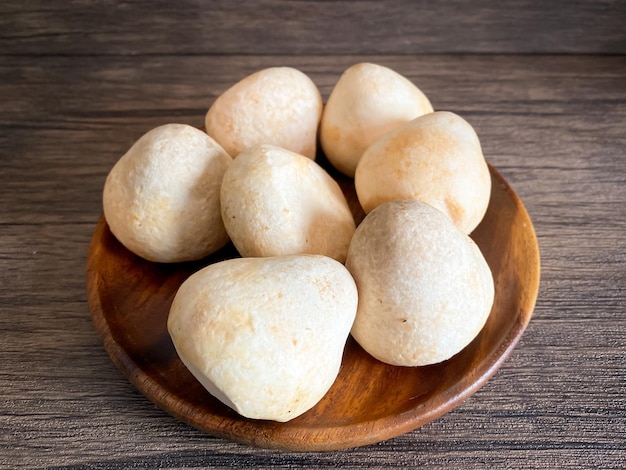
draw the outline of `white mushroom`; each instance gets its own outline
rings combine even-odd
[[[152,261],[163,262],[179,262],[200,259],[216,251],[227,243],[228,237],[221,218],[219,196],[222,178],[232,159],[214,140],[201,131],[190,126],[181,124],[169,124],[155,128],[144,135],[119,159],[110,172],[106,180],[103,193],[103,205],[105,218],[112,232],[120,242],[137,255]]]
[[[332,91],[325,106],[320,126],[320,143],[329,161],[340,171],[348,176],[353,177],[358,162],[365,149],[387,132],[392,130],[417,117],[433,111],[433,107],[424,93],[405,77],[386,67],[370,63],[361,63],[348,68],[342,75]]]
[[[224,177],[221,190],[221,209],[226,230],[241,256],[272,256],[294,254],[322,254],[344,262],[355,225],[353,215],[339,186],[326,171],[313,160],[281,148],[269,145],[260,145],[245,150],[236,158]]]
[[[483,155],[478,137],[470,124],[459,116],[451,112],[439,111],[422,116],[387,134],[370,146],[363,155],[356,170],[355,183],[358,198],[366,214],[382,203],[398,199],[418,199],[435,207],[447,215],[459,229],[470,234],[483,218],[489,204],[491,189],[491,178],[488,166]]]
[[[235,158],[246,148],[259,144],[272,144],[315,159],[316,150],[317,130],[321,116],[323,103],[319,90],[310,78],[299,70],[288,67],[272,67],[257,72],[241,80],[218,97],[208,110],[205,119],[206,132],[222,145],[227,152]]]
[[[359,344],[374,357],[389,364],[403,366],[420,366],[441,362],[458,353],[474,339],[483,327],[490,313],[494,298],[494,284],[490,269],[477,246],[471,239],[456,228],[447,217],[435,208],[416,200],[398,200],[381,205],[368,214],[357,229],[351,243],[346,265],[356,281],[359,297],[357,316],[351,333]]]
[[[281,257],[232,259],[211,265],[194,274],[182,284],[173,301],[168,320],[168,330],[181,360],[212,395],[245,417],[283,422],[301,415],[320,401],[335,381],[339,371],[346,341],[356,313],[357,293],[353,279],[341,263],[320,255],[302,255]]]

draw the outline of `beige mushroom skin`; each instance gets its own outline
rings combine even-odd
[[[273,256],[295,254],[321,254],[344,262],[350,241],[355,229],[354,219],[345,197],[336,181],[313,160],[281,148],[269,145],[258,145],[242,152],[224,175],[221,190],[221,212],[226,229],[233,243],[243,257]]]
[[[210,107],[205,117],[206,132],[222,145],[229,154],[236,158],[240,152],[249,147],[260,144],[272,144],[314,159],[316,154],[317,131],[322,111],[323,104],[319,90],[311,79],[301,71],[288,67],[271,67],[252,74],[238,82],[219,96]]]
[[[147,260],[159,262],[179,262],[200,259],[218,250],[227,243],[228,237],[221,218],[219,196],[222,177],[233,160],[214,140],[198,129],[182,124],[168,124],[153,129],[145,134],[119,159],[110,172],[104,185],[103,198],[104,215],[111,231],[126,248]]]
[[[335,381],[339,371],[346,341],[356,313],[357,301],[356,287],[350,274],[341,263],[320,255],[301,255],[284,257],[231,259],[211,265],[195,273],[182,284],[173,301],[168,319],[168,330],[181,360],[212,395],[245,417],[283,422],[297,417],[317,404]]]
[[[438,111],[420,117],[387,134],[370,146],[364,153],[358,165],[355,176],[355,185],[359,201],[366,213],[386,202],[399,199],[418,199],[435,207],[447,215],[462,232],[471,233],[483,218],[488,206],[491,192],[491,177],[477,134],[469,123],[456,114],[445,111]]]
[[[329,161],[340,171],[350,177],[354,177],[356,166],[366,148],[386,133],[421,115],[432,112],[433,107],[424,93],[405,77],[386,67],[370,63],[359,63],[345,70],[333,89],[326,103],[320,125],[320,143]]]
[[[368,214],[356,230],[350,246],[346,266],[355,279],[359,294],[358,311],[352,330],[355,339],[368,353],[383,362],[399,366],[421,366],[441,362],[458,353],[476,337],[484,325],[490,313],[494,298],[494,284],[490,269],[476,244],[471,239],[456,228],[446,216],[432,206],[416,200],[398,200],[381,205]]]

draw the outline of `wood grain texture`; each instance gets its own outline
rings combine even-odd
[[[623,2],[550,2],[548,15],[534,2],[502,3],[502,10],[481,2],[448,4],[454,14],[447,20],[424,14],[420,2],[410,15],[400,2],[388,2],[397,21],[378,13],[377,2],[340,2],[323,12],[327,2],[259,2],[258,16],[247,3],[238,11],[219,10],[225,22],[218,28],[206,28],[209,13],[200,11],[201,2],[173,4],[131,2],[101,2],[93,6],[78,0],[71,2],[1,2],[0,7],[0,356],[0,468],[55,468],[307,467],[386,468],[624,468],[626,464],[626,163],[626,58],[622,55],[507,55],[511,52],[624,53]],[[101,191],[107,171],[136,138],[155,125],[176,121],[200,126],[209,103],[223,90],[253,70],[277,64],[296,66],[312,76],[326,98],[343,68],[365,60],[384,64],[411,78],[431,99],[436,108],[458,112],[476,128],[488,160],[503,174],[523,200],[536,228],[542,259],[542,281],[534,317],[510,359],[482,389],[454,411],[408,434],[365,448],[319,454],[264,451],[209,437],[161,412],[131,386],[110,361],[92,324],[86,300],[85,274],[89,241],[101,211]],[[254,16],[258,19],[235,33],[233,28]],[[504,52],[499,55],[457,54],[463,52]],[[310,22],[294,13],[305,7]],[[450,29],[449,24],[470,24],[475,27]],[[454,55],[417,55],[453,51]]]
[[[294,1],[272,0],[233,2],[225,0],[207,1],[187,0],[175,2],[142,0],[117,2],[111,1],[92,2],[81,0],[69,2],[38,0],[0,3],[0,53],[47,55],[51,54],[74,55],[212,54],[279,55],[326,54],[505,53],[585,53],[622,54],[626,52],[626,4],[618,0],[589,0],[540,2],[531,0],[516,1],[460,0],[433,2],[424,0],[360,1]]]
[[[261,468],[299,466],[481,468],[485,465],[514,468],[621,468],[625,457],[625,302],[626,270],[624,162],[626,107],[625,60],[621,57],[418,56],[282,57],[262,57],[56,58],[8,57],[0,65],[0,95],[5,105],[0,110],[2,169],[0,187],[1,285],[0,376],[0,466],[99,468],[210,466],[224,468],[252,465]],[[476,128],[488,159],[505,175],[526,205],[537,231],[542,257],[542,281],[535,316],[510,360],[477,394],[451,413],[413,432],[373,446],[327,454],[285,453],[259,450],[208,437],[155,408],[126,381],[107,357],[91,322],[85,294],[85,271],[89,240],[101,211],[101,188],[109,168],[133,141],[152,126],[175,120],[200,126],[207,104],[233,81],[257,68],[282,63],[306,69],[327,96],[340,71],[360,59],[383,63],[409,76],[425,90],[439,109],[451,109],[466,117]]]

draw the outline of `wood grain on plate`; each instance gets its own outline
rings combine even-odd
[[[209,395],[179,360],[166,329],[166,323],[170,305],[179,286],[189,275],[204,265],[239,255],[231,244],[201,262],[168,265],[149,262],[132,254],[117,241],[102,218],[97,225],[91,244],[87,275],[89,302],[95,324],[113,361],[133,384],[152,401],[178,418],[209,434],[256,446],[298,451],[318,451],[360,446],[384,440],[414,429],[449,411],[473,393],[491,377],[511,352],[530,320],[537,295],[539,280],[539,254],[533,226],[522,203],[503,178],[491,167],[493,189],[487,214],[472,236],[483,252],[493,272],[496,289],[495,301],[489,320],[477,338],[461,352],[449,360],[437,365],[411,368],[386,365],[369,356],[352,338],[348,340],[339,376],[325,397],[310,411],[287,423],[253,420],[242,417]],[[363,217],[351,181],[328,169],[339,180],[358,222]]]

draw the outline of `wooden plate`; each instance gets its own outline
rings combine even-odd
[[[448,412],[480,388],[496,371],[512,351],[529,322],[537,296],[539,281],[539,251],[532,223],[522,203],[506,182],[494,169],[490,167],[493,185],[490,204],[484,220],[472,235],[484,254],[493,272],[496,289],[495,303],[487,323],[477,338],[459,354],[438,365],[414,368],[388,366],[375,360],[349,338],[338,378],[323,400],[307,413],[287,423],[252,420],[241,417],[208,394],[179,360],[166,329],[168,311],[178,287],[189,275],[206,264],[238,256],[232,244],[202,262],[169,265],[152,263],[135,256],[121,245],[110,232],[103,218],[97,224],[90,248],[87,275],[88,299],[95,325],[112,360],[137,389],[156,404],[177,418],[209,434],[260,447],[299,451],[333,450],[375,443],[412,430]],[[331,169],[323,160],[322,164],[339,181],[359,222],[363,216],[351,181]]]

